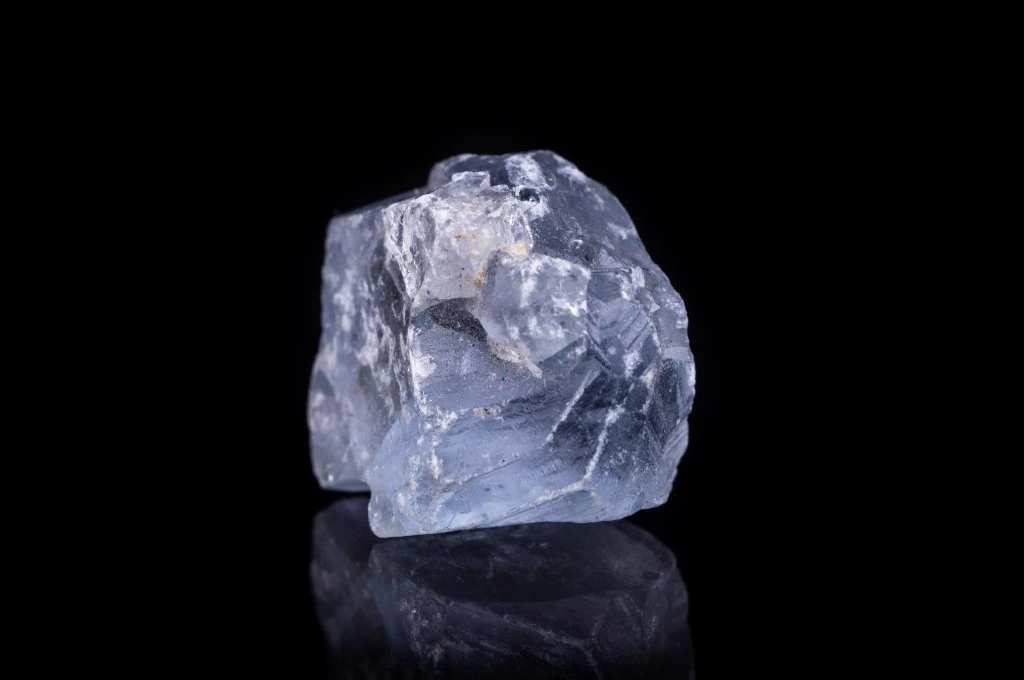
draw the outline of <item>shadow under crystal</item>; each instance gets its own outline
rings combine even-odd
[[[507,677],[530,678],[607,677],[684,678],[692,675],[692,650],[687,620],[687,594],[671,551],[646,532],[625,521],[583,524],[543,523],[382,540],[370,533],[366,496],[342,498],[321,512],[314,521],[311,578],[318,616],[328,643],[332,677],[371,678],[460,677]]]

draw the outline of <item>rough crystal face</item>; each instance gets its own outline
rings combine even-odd
[[[338,677],[551,678],[603,677],[692,678],[693,656],[687,617],[687,594],[672,552],[643,530],[624,522],[577,525],[550,523],[380,541],[369,532],[365,496],[342,499],[320,513],[314,522],[311,578],[317,612],[327,639],[332,668]]]
[[[587,522],[619,518],[666,501],[688,438],[687,418],[694,395],[694,368],[683,301],[645,250],[625,209],[607,189],[554,153],[541,151],[499,156],[460,155],[435,165],[426,188],[335,218],[329,226],[323,272],[321,341],[309,391],[309,420],[314,470],[324,488],[371,491],[370,524],[378,536],[395,536],[541,521]]]

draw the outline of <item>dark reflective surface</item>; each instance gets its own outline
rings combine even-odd
[[[579,524],[537,524],[416,537],[379,540],[370,532],[366,516],[367,496],[345,497],[322,511],[314,520],[311,577],[318,617],[327,640],[332,678],[488,677],[549,678],[582,677],[691,678],[692,650],[687,620],[687,595],[672,552],[648,533],[626,522]]]

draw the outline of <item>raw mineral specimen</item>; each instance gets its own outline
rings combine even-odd
[[[626,522],[579,524],[547,523],[382,541],[374,538],[367,524],[366,497],[343,498],[321,512],[314,521],[311,578],[317,613],[329,645],[331,668],[338,677],[383,678],[409,677],[554,679],[592,677],[692,678],[693,655],[687,618],[687,594],[671,551],[644,531]]]
[[[688,438],[687,418],[694,395],[694,368],[683,301],[647,253],[625,209],[609,191],[551,151],[494,156],[461,155],[438,163],[431,171],[427,187],[335,218],[328,227],[322,291],[322,337],[309,392],[309,420],[314,468],[322,487],[344,490],[371,490],[370,525],[378,536],[396,536],[542,521],[585,522],[619,518],[666,501]]]

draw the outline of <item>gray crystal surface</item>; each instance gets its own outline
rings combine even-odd
[[[687,594],[672,552],[648,533],[626,522],[587,524],[547,523],[390,540],[377,540],[369,530],[365,496],[341,499],[320,512],[314,522],[310,573],[317,614],[326,638],[331,670],[336,677],[381,678],[597,678],[692,678],[693,654],[687,618]]]
[[[378,536],[395,536],[541,521],[585,522],[619,518],[666,501],[688,438],[687,418],[694,395],[694,368],[683,301],[647,253],[626,210],[606,188],[551,151],[494,156],[461,155],[436,164],[425,188],[337,217],[329,225],[323,271],[321,341],[311,380],[308,411],[314,469],[322,487],[343,490],[371,490],[370,525]]]

